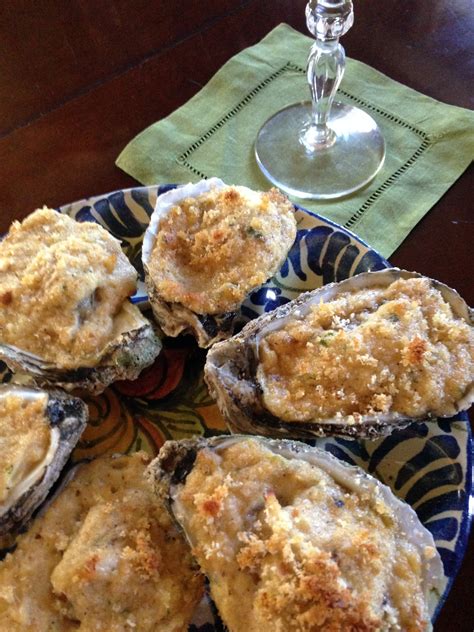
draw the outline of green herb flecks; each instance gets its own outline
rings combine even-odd
[[[335,331],[327,331],[321,338],[320,336],[319,342],[322,346],[327,347],[329,346],[331,340],[336,333]]]

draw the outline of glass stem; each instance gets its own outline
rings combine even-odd
[[[326,41],[316,40],[311,49],[307,67],[307,76],[312,98],[312,112],[311,121],[302,131],[300,141],[310,153],[332,146],[335,141],[335,133],[327,124],[334,98],[342,78],[345,66],[345,55],[343,47],[339,43],[338,39]]]

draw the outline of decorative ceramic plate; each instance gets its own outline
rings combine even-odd
[[[471,438],[467,415],[463,413],[449,420],[416,423],[376,441],[360,441],[335,438],[317,440],[318,445],[347,462],[358,465],[391,487],[394,493],[412,506],[425,526],[432,532],[444,564],[444,591],[431,606],[435,615],[446,597],[464,554],[469,530],[468,504],[471,491]],[[205,355],[188,336],[175,339],[166,339],[164,349],[153,366],[145,370],[137,381],[116,383],[99,396],[86,398],[90,411],[89,424],[73,455],[74,460],[115,452],[131,452],[142,448],[154,456],[164,441],[198,435],[208,436],[227,432],[225,425],[204,384],[202,371]],[[243,322],[292,299],[301,292],[366,271],[386,268],[390,264],[352,233],[329,221],[302,208],[296,208],[298,231],[296,240],[280,272],[264,286],[252,294],[242,307],[241,318]],[[117,191],[64,206],[59,210],[81,221],[96,221],[120,239],[129,258],[142,275],[141,242],[158,194],[175,186],[165,185]],[[223,629],[211,604],[204,604],[198,611],[191,630],[205,632]],[[132,301],[146,307],[146,294],[142,284]],[[0,369],[1,381],[12,379],[4,364]]]

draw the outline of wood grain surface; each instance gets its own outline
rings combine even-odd
[[[20,219],[42,204],[54,206],[99,193],[134,185],[134,181],[114,166],[115,157],[135,134],[189,100],[212,76],[222,64],[244,47],[254,44],[281,21],[305,33],[304,0],[209,0],[202,2],[187,0],[5,0],[0,5],[0,232],[5,232],[13,219]],[[367,63],[406,85],[444,102],[474,108],[474,11],[472,0],[355,0],[355,25],[342,41],[348,55]],[[473,305],[474,295],[472,247],[474,243],[473,170],[472,165],[414,229],[391,258],[393,264],[430,275],[454,287]],[[474,631],[474,599],[470,593],[474,582],[474,547],[472,542],[449,597],[435,625],[436,632]]]

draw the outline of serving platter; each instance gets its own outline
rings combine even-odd
[[[317,444],[341,459],[360,466],[391,487],[395,494],[409,503],[433,535],[444,564],[444,588],[430,606],[435,616],[444,602],[462,559],[466,547],[469,529],[469,504],[472,482],[471,454],[472,450],[471,437],[467,414],[462,413],[450,419],[413,424],[387,437],[375,440],[318,439]],[[164,349],[153,366],[145,370],[137,381],[116,383],[99,396],[82,395],[89,407],[90,419],[88,426],[72,457],[73,461],[116,452],[132,452],[142,448],[154,456],[166,440],[185,438],[194,435],[210,436],[227,432],[224,422],[204,383],[202,370],[206,352],[198,348],[190,337],[181,337],[176,339],[165,339]],[[300,207],[295,207],[298,229],[296,241],[279,273],[247,299],[240,312],[241,324],[294,298],[304,291],[366,271],[383,269],[391,264],[350,231]],[[97,221],[121,241],[125,252],[142,277],[141,242],[158,194],[176,185],[161,185],[116,191],[63,206],[59,210],[81,221]],[[212,605],[206,601],[198,610],[191,630],[204,632],[223,629]],[[144,284],[140,282],[138,292],[130,299],[146,310],[147,300]],[[12,374],[0,363],[1,382],[11,382]]]

